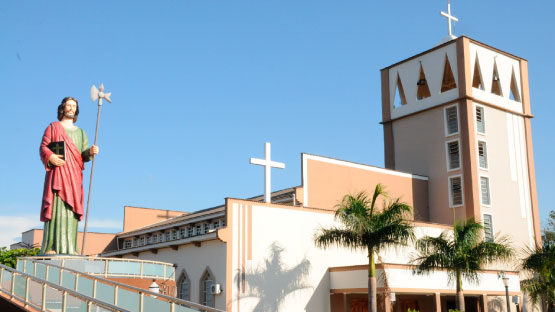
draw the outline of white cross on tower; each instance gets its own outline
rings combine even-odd
[[[270,143],[266,142],[265,147],[264,159],[260,159],[250,158],[250,164],[260,165],[265,167],[264,176],[265,178],[264,201],[270,204],[271,200],[271,167],[275,168],[284,169],[286,164],[278,162],[271,161],[271,154]]]
[[[451,21],[459,22],[457,21],[459,20],[455,17],[451,15],[450,6],[450,0],[448,2],[447,9],[447,13],[443,12],[444,11],[440,12],[441,15],[447,18],[448,26],[448,37],[451,39],[455,39],[456,37],[452,34],[452,30]]]

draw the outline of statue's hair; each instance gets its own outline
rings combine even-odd
[[[63,119],[64,115],[64,111],[67,101],[71,100],[75,101],[76,105],[76,110],[73,118],[73,122],[76,122],[78,118],[79,110],[78,100],[76,98],[72,97],[66,97],[62,99],[61,103],[58,107],[57,112],[57,118],[60,122]]]

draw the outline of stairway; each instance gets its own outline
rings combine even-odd
[[[119,258],[109,258],[69,257],[59,256],[57,257],[34,257],[18,258],[16,269],[0,265],[0,300],[7,300],[29,311],[81,311],[85,312],[94,311],[183,312],[203,311],[212,312],[223,312],[223,311],[147,290],[108,279],[120,277],[143,279],[174,280],[174,267],[170,264],[159,262],[135,260]]]

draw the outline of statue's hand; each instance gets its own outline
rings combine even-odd
[[[92,145],[89,151],[90,156],[93,156],[99,153],[99,147],[95,145]]]
[[[50,164],[51,164],[58,167],[62,166],[65,164],[65,160],[63,160],[61,155],[52,154],[49,158],[48,160]]]

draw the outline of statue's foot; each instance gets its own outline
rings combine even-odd
[[[56,251],[52,250],[48,251],[44,254],[49,255],[56,255],[57,254]]]
[[[78,256],[79,254],[76,250],[75,253],[74,251],[72,255]]]

